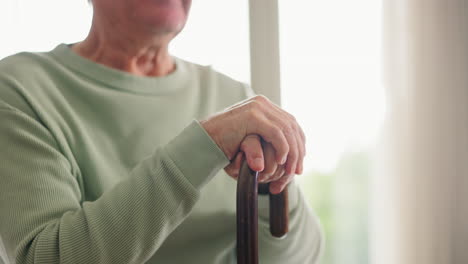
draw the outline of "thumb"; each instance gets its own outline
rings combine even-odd
[[[245,158],[246,156],[247,163],[252,170],[257,171],[259,172],[264,170],[264,158],[263,151],[261,143],[261,140],[259,136],[254,134],[250,134],[245,137],[241,144],[240,148],[245,154]]]

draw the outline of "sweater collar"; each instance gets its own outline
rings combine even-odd
[[[173,56],[176,65],[176,69],[168,75],[157,77],[151,77],[139,76],[115,69],[96,63],[73,52],[69,45],[65,44],[60,44],[51,52],[58,61],[89,78],[102,83],[104,86],[133,93],[152,94],[164,94],[174,92],[182,88],[191,78],[188,63],[178,58]]]

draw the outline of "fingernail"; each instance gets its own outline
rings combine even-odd
[[[263,159],[261,158],[255,158],[254,161],[254,165],[255,163],[258,168],[263,168]]]
[[[282,160],[281,161],[281,165],[282,165],[286,162],[287,158],[287,156],[284,156]]]

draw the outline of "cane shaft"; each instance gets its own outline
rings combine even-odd
[[[275,195],[268,192],[268,184],[258,184],[258,173],[250,169],[246,161],[243,161],[239,174],[237,186],[237,256],[238,264],[258,264],[258,193],[269,194],[270,206],[270,231],[273,236],[278,237],[283,237],[288,231],[288,196],[287,187],[282,193]]]

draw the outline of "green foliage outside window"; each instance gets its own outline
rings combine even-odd
[[[315,211],[319,218],[323,227],[326,239],[326,246],[325,253],[322,258],[322,264],[364,264],[369,263],[368,256],[368,212],[369,194],[368,187],[371,162],[370,157],[368,152],[354,152],[344,154],[334,170],[328,173],[313,172],[301,176],[300,183],[309,203]]]

